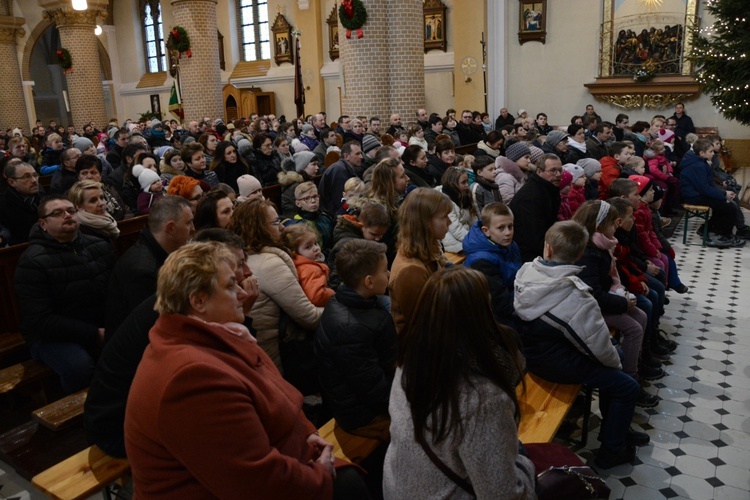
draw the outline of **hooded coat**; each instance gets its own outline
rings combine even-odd
[[[525,183],[527,178],[526,173],[521,170],[517,163],[503,156],[499,156],[496,161],[496,176],[495,181],[498,187],[503,203],[509,204],[515,195]]]
[[[514,288],[514,307],[516,313],[525,323],[522,336],[525,352],[529,346],[536,352],[543,352],[546,357],[552,356],[560,344],[564,343],[573,346],[584,355],[608,367],[622,369],[619,356],[610,339],[610,334],[598,304],[590,292],[591,288],[576,276],[583,269],[579,266],[550,264],[538,257],[531,262],[524,264],[517,273]]]

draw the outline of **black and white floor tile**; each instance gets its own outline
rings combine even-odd
[[[612,489],[612,499],[699,499],[750,500],[750,243],[746,248],[716,249],[701,246],[701,240],[695,233],[699,222],[690,220],[687,246],[682,243],[684,221],[680,223],[671,240],[676,251],[681,280],[691,288],[685,296],[668,291],[669,300],[661,326],[679,345],[665,369],[667,374],[663,379],[653,382],[647,390],[660,396],[662,400],[655,409],[636,409],[633,428],[649,433],[651,440],[649,446],[639,448],[635,465],[624,465],[600,472]],[[598,418],[593,415],[587,447],[573,447],[584,460],[592,459],[592,450],[597,449]],[[580,429],[562,428],[558,438],[580,436]],[[595,399],[593,409],[598,411]]]

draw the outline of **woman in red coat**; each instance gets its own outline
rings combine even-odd
[[[161,315],[150,333],[150,343],[143,356],[129,394],[125,422],[125,444],[133,472],[135,498],[332,498],[336,475],[332,447],[316,434],[316,429],[303,414],[301,394],[283,379],[277,368],[242,324],[244,317],[242,304],[246,294],[235,279],[236,257],[221,243],[205,242],[187,245],[169,255],[159,274],[156,308]]]

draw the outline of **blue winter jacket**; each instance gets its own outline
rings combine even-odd
[[[726,199],[726,192],[714,184],[712,169],[708,162],[692,151],[690,151],[684,156],[680,166],[681,170],[680,177],[682,195],[685,201],[689,203],[698,203],[702,199],[712,199],[721,201]]]
[[[471,227],[469,232],[463,241],[463,251],[467,255],[464,265],[469,268],[474,262],[483,259],[489,261],[500,269],[503,280],[505,286],[512,290],[515,277],[517,272],[523,263],[518,245],[513,241],[509,247],[503,247],[495,243],[484,234],[481,229],[482,225],[482,221],[478,221]]]

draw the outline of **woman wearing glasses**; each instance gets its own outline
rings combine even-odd
[[[283,227],[276,208],[273,203],[267,200],[254,200],[242,204],[235,210],[228,228],[241,237],[245,243],[248,256],[247,263],[258,280],[260,295],[250,313],[260,346],[270,357],[283,374],[283,369],[279,345],[283,341],[292,324],[296,325],[305,330],[316,330],[323,308],[314,306],[309,300],[300,286],[296,269],[292,258],[280,240]],[[287,327],[286,331],[280,333],[280,324],[282,316]]]

